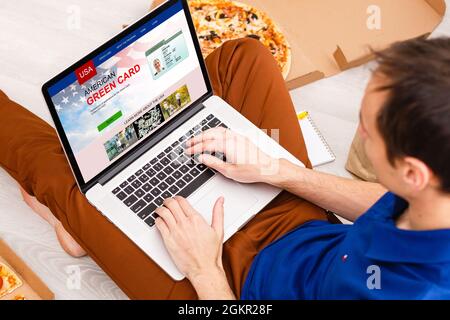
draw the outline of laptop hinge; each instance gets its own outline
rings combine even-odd
[[[198,104],[190,108],[181,114],[175,119],[153,134],[150,139],[141,146],[128,155],[126,159],[115,166],[101,177],[97,182],[103,186],[116,176],[149,150],[178,128],[195,115],[206,107],[201,102]]]

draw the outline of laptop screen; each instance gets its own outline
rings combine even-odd
[[[89,181],[141,143],[157,129],[201,97],[206,94],[208,90],[191,34],[181,1],[179,1],[107,49],[47,89],[84,181]]]

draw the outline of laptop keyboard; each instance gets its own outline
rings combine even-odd
[[[128,207],[135,214],[141,219],[150,227],[154,227],[157,214],[153,211],[161,206],[166,198],[172,197],[178,195],[186,198],[190,195],[215,175],[215,171],[198,162],[194,156],[190,157],[184,153],[184,143],[191,138],[208,129],[223,126],[221,127],[229,128],[217,118],[210,114],[193,128],[187,132],[157,156],[132,175],[113,190],[112,193]],[[211,154],[224,160],[223,154],[217,153]]]

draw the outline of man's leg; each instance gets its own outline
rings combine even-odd
[[[69,233],[100,266],[122,289],[130,298],[143,299],[163,299],[170,298],[175,282],[144,253],[120,231],[103,217],[96,209],[92,207],[80,192],[77,186],[54,129],[45,122],[21,106],[11,101],[0,91],[0,142],[3,150],[0,154],[0,164],[29,194],[34,196],[43,204],[48,207]],[[198,297],[187,279],[177,284],[177,291],[186,299],[194,299]]]
[[[176,283],[115,227],[105,220],[86,200],[78,190],[58,140],[53,129],[43,121],[18,105],[10,101],[3,95],[0,99],[0,142],[8,152],[0,153],[0,163],[21,185],[25,190],[51,209],[67,230],[89,254],[118,284],[131,298],[167,298],[184,299],[197,298],[195,293],[188,280]],[[251,40],[232,41],[208,58],[208,66],[216,94],[220,95],[261,128],[280,129],[280,143],[306,164],[309,164],[305,147],[289,95],[272,57],[258,42]],[[224,249],[224,264],[232,287],[238,296],[246,274],[254,257],[264,246],[307,220],[316,219],[326,219],[323,211],[312,205],[287,193],[283,193],[262,212],[226,243]]]

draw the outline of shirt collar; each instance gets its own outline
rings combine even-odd
[[[370,258],[383,261],[395,262],[427,264],[450,262],[450,230],[416,231],[410,231],[398,229],[395,224],[396,217],[402,214],[408,206],[407,202],[394,194],[388,193],[371,209],[376,211],[374,215],[375,219],[370,219],[368,228],[370,239],[368,249],[366,255]]]

